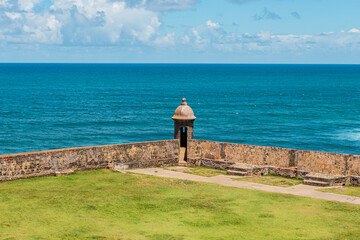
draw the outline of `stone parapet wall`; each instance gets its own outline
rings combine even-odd
[[[169,166],[178,164],[180,142],[177,140],[166,140],[160,141],[137,143],[74,148],[35,152],[4,155],[0,155],[0,181],[4,181],[22,178],[60,174],[63,172],[102,168],[122,163],[132,168]],[[188,140],[187,157],[190,164],[206,165],[221,168],[225,168],[230,165],[237,162],[265,166],[274,166],[268,170],[281,171],[281,175],[294,175],[293,171],[296,170],[296,174],[311,172],[339,175],[353,176],[350,181],[359,184],[360,182],[360,155],[355,155],[331,153],[271,147],[257,146],[200,140]]]
[[[163,141],[159,141],[136,143],[87,147],[74,148],[54,150],[49,151],[33,152],[4,155],[0,155],[0,181],[4,181],[22,178],[41,176],[54,175],[58,172],[75,171],[91,169],[105,168],[116,163],[124,163],[131,167],[145,167],[168,166],[176,165],[178,163],[179,147],[179,140],[167,140]]]
[[[259,165],[265,165],[274,166],[280,168],[296,168],[300,171],[322,173],[338,175],[343,175],[360,176],[360,156],[358,155],[331,153],[312,151],[290,149],[274,147],[257,146],[249,145],[199,140],[188,140],[187,158],[193,162],[200,159],[217,160],[225,162],[238,162]]]

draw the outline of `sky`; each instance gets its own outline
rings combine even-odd
[[[89,63],[281,63],[360,64],[360,0],[355,0],[0,0],[0,62]]]

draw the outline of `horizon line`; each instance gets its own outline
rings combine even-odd
[[[226,63],[222,62],[216,63],[196,62],[192,63],[182,62],[0,62],[0,64],[105,64],[138,64],[144,64],[142,65],[148,64],[150,65],[155,64],[164,64],[174,65],[178,64],[189,65],[360,65],[360,63]]]

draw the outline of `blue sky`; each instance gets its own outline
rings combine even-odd
[[[150,63],[154,62],[175,63],[319,63],[360,63],[360,0],[190,0],[0,0],[0,62],[120,62]]]

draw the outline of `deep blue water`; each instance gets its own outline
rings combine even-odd
[[[333,152],[360,154],[360,65],[262,65],[136,64],[0,64],[0,154],[72,147],[168,139],[173,139],[173,112],[185,96],[196,116],[194,132],[195,138],[200,139]]]

